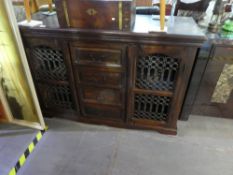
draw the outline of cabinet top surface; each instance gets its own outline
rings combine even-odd
[[[200,29],[195,22],[191,17],[175,17],[173,16],[168,18],[167,22],[166,20],[167,31],[166,33],[162,32],[154,32],[155,28],[159,29],[159,16],[155,16],[153,17],[150,15],[136,15],[136,18],[134,27],[132,31],[116,31],[98,30],[96,30],[101,32],[101,33],[105,32],[120,33],[124,34],[122,33],[138,34],[155,35],[153,34],[166,35],[174,35],[185,36],[196,37],[205,38],[205,35]],[[43,15],[39,13],[38,13],[34,15],[33,14],[33,19],[43,21],[44,26],[42,27],[33,27],[36,29],[52,29],[59,30],[61,29],[59,25],[58,20],[56,15],[50,16]],[[73,28],[68,28],[65,30],[76,30]],[[78,30],[80,29],[75,29]]]
[[[204,33],[202,32],[193,19],[194,18],[189,17],[185,17],[171,16],[166,20],[167,32],[168,33],[163,33],[161,34],[172,35],[177,35],[190,36],[205,37]],[[156,33],[152,31],[154,30],[154,29],[159,27],[160,25],[159,16],[153,16],[153,17],[149,15],[137,15],[136,18],[135,26],[134,27],[133,32],[138,33]]]
[[[136,15],[136,18],[134,28],[130,31],[104,30],[83,29],[73,28],[61,28],[56,15],[51,16],[47,16],[39,13],[33,15],[33,20],[38,20],[43,21],[43,26],[37,27],[20,27],[22,35],[27,36],[33,37],[40,36],[51,37],[67,39],[67,38],[72,39],[79,37],[95,39],[118,41],[123,42],[158,43],[169,43],[185,45],[201,46],[206,39],[206,36],[191,17],[170,17],[166,22],[167,32],[154,32],[154,28],[159,28],[160,21],[159,20],[159,16],[153,17],[150,15]]]

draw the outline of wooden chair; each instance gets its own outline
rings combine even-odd
[[[177,3],[175,8],[174,15],[177,16],[179,10],[185,10],[192,11],[205,12],[207,9],[209,5],[209,2],[212,0],[201,0],[197,2],[193,3],[186,3],[182,2],[179,0],[177,0]]]
[[[30,8],[32,13],[34,13],[38,11],[38,6],[36,0],[30,0]],[[24,6],[24,0],[12,0],[13,5],[16,6]]]
[[[171,14],[172,8],[175,1],[176,0],[166,0],[166,13],[165,11],[166,15],[166,16],[170,16]],[[153,0],[152,2],[153,6],[161,7],[160,6],[160,0]]]
[[[44,11],[48,10],[48,4],[48,0],[30,0],[30,3],[31,13],[39,12],[37,11],[41,10],[41,7],[44,8]],[[23,6],[24,4],[24,0],[12,0],[13,4],[13,5],[18,6]],[[43,7],[43,6],[47,6],[47,7]]]
[[[136,0],[136,14],[151,15],[158,15],[159,13],[159,7],[152,6],[152,0]]]

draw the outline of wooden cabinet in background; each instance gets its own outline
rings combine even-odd
[[[192,77],[183,107],[180,117],[181,120],[188,120],[190,115],[190,114],[206,117],[233,118],[233,59],[233,44],[232,40],[221,38],[216,33],[216,37],[212,33],[208,35],[209,39],[203,46],[197,56],[196,62],[193,69]]]
[[[220,41],[213,45],[211,50],[211,54],[208,59],[209,59],[203,74],[197,94],[192,106],[191,114],[195,115],[206,116],[218,117],[223,118],[233,118],[233,42],[229,40],[225,42],[224,41]],[[193,75],[196,76],[198,75]]]

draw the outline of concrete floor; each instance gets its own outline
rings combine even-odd
[[[179,121],[178,126],[178,136],[172,136],[162,135],[155,132],[118,129],[109,127],[88,125],[57,119],[47,120],[49,129],[37,146],[35,150],[30,156],[24,167],[19,171],[18,175],[172,175],[233,175],[233,120],[226,120],[224,119],[192,116],[188,122]],[[31,137],[25,133],[18,135],[11,131],[11,138],[17,139],[23,142],[19,143],[8,139],[9,133],[0,133],[0,175],[4,175],[1,171],[2,167],[10,166],[8,158],[10,154],[15,156],[16,147],[20,146],[27,145],[27,139]]]
[[[11,168],[14,167],[19,158],[36,135],[38,131],[36,130],[20,126],[11,124],[5,124],[1,123],[0,126],[0,175],[4,175],[8,174]]]
[[[191,116],[188,122],[179,121],[178,126],[179,130],[177,136],[172,136],[162,135],[155,132],[121,129],[114,128],[103,126],[88,125],[59,119],[51,119],[47,120],[49,129],[37,146],[34,152],[30,156],[24,167],[19,171],[18,175],[113,175],[205,175],[233,175],[233,120],[195,116]]]

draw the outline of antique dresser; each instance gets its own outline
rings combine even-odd
[[[133,29],[129,31],[103,30],[98,30],[71,28],[63,28],[59,26],[57,15],[48,17],[37,14],[32,18],[43,21],[44,26],[31,28],[25,27],[20,28],[33,78],[44,116],[59,117],[70,119],[82,122],[93,123],[128,128],[153,129],[166,134],[177,134],[177,123],[185,96],[193,65],[198,49],[206,39],[204,34],[199,29],[192,18],[184,17],[171,17],[167,23],[168,29],[167,33],[161,33],[151,32],[155,26],[159,25],[159,20],[153,20],[151,16],[140,15],[136,15],[135,25]]]
[[[224,37],[219,34],[207,33],[206,35],[208,39],[200,50],[194,67],[193,72],[190,83],[187,93],[186,97],[180,117],[181,120],[188,120],[190,114],[195,115],[212,117],[229,118],[233,118],[233,65],[233,40]]]

